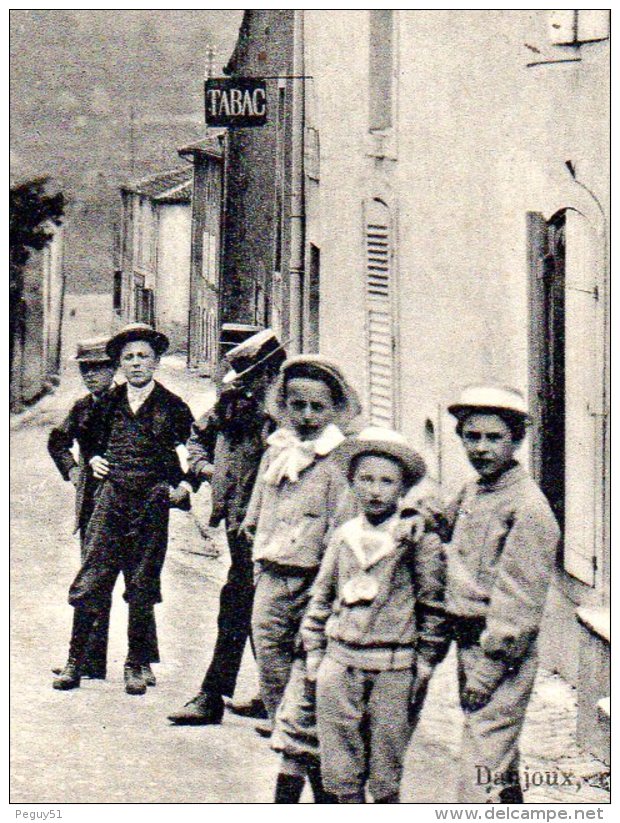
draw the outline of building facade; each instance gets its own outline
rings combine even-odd
[[[188,328],[190,285],[190,261],[192,218],[192,167],[184,167],[145,178],[121,189],[121,218],[119,252],[115,275],[114,302],[115,311],[122,322],[142,321],[151,324],[171,338],[170,352],[186,353],[188,349]]]
[[[305,235],[302,345],[339,358],[357,384],[371,422],[397,426],[425,452],[432,477],[447,496],[461,484],[468,470],[446,406],[464,384],[491,380],[520,387],[528,396],[535,420],[524,457],[555,508],[564,536],[541,644],[543,664],[579,687],[581,740],[604,758],[608,744],[609,644],[608,423],[609,23],[606,11],[487,10],[421,11],[392,10],[316,11],[296,12],[303,30]]]
[[[259,128],[230,129],[226,139],[224,240],[222,266],[221,321],[269,325],[284,339],[289,338],[289,277],[291,261],[292,189],[291,184],[293,116],[293,42],[295,13],[291,10],[245,10],[235,50],[224,72],[231,77],[267,77],[267,123]],[[298,119],[301,124],[301,110]]]
[[[223,181],[222,142],[216,133],[205,139],[179,149],[179,155],[193,164],[193,179],[192,198],[188,333],[188,365],[193,368],[199,368],[207,374],[214,375],[218,360],[218,331],[220,324],[221,244]]]
[[[48,223],[45,228],[52,238],[41,251],[31,250],[29,258],[23,269],[23,288],[20,318],[11,367],[10,384],[10,401],[12,409],[17,410],[22,406],[34,402],[56,382],[61,366],[61,357],[63,302],[65,279],[63,268],[63,227]]]

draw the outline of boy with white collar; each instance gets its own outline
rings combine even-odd
[[[287,360],[282,366],[267,407],[272,419],[281,421],[281,426],[267,439],[268,449],[263,457],[243,528],[254,535],[255,589],[252,626],[262,699],[272,722],[287,687],[294,663],[302,669],[301,682],[305,682],[305,669],[299,657],[298,631],[325,548],[339,511],[348,497],[348,485],[337,453],[345,438],[341,428],[359,414],[360,407],[355,393],[336,364],[319,355],[298,355]],[[276,789],[276,803],[298,802],[307,775],[317,802],[329,802],[322,790],[316,743],[311,752],[284,745],[282,766]],[[293,725],[297,728],[298,713],[294,710]],[[313,723],[313,704],[309,714]]]
[[[441,542],[437,534],[425,533],[417,542],[403,526],[399,510],[400,499],[425,475],[424,462],[399,433],[371,426],[347,444],[348,477],[362,513],[337,529],[328,545],[301,629],[307,660],[308,679],[317,679],[317,720],[324,788],[337,796],[340,803],[365,803],[365,775],[375,803],[398,803],[403,761],[427,683],[442,648],[444,562]]]

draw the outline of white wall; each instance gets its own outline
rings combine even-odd
[[[171,337],[171,350],[186,351],[188,323],[191,240],[191,204],[167,204],[158,207],[157,274],[157,281],[155,297],[156,302],[155,309],[158,328]]]

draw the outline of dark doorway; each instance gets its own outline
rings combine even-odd
[[[532,447],[535,475],[550,503],[563,530],[564,527],[565,497],[565,442],[566,420],[565,385],[565,285],[566,263],[566,213],[563,209],[546,222],[540,214],[530,214],[531,324],[530,340],[533,411],[533,428]]]

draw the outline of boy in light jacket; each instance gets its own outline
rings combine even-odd
[[[437,533],[424,533],[417,541],[404,526],[399,507],[403,496],[426,474],[423,461],[398,432],[370,426],[348,444],[348,477],[362,513],[337,529],[328,546],[301,629],[307,656],[308,679],[317,679],[317,721],[324,787],[337,796],[339,803],[364,803],[366,786],[377,803],[398,803],[404,757],[429,679],[442,648],[444,566],[442,545]]]
[[[478,478],[467,483],[447,514],[448,543],[446,547],[448,566],[446,597],[448,636],[456,642],[460,698],[465,715],[458,797],[461,803],[523,803],[519,774],[518,744],[537,669],[537,638],[561,532],[546,497],[514,456],[523,441],[529,417],[524,397],[515,389],[493,386],[472,386],[465,389],[458,402],[448,408],[458,421],[456,429]]]

